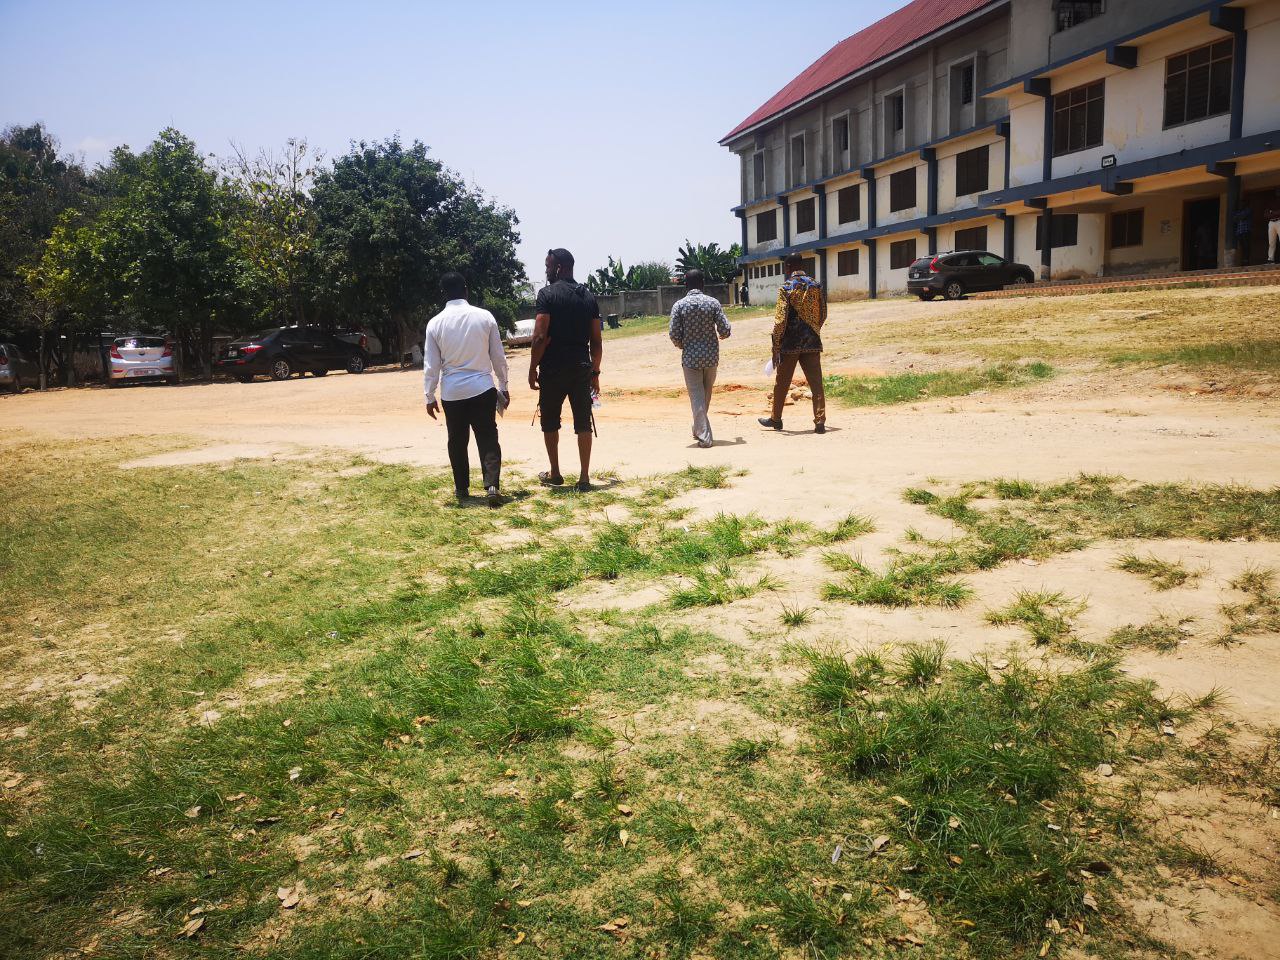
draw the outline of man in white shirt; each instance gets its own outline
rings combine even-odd
[[[424,384],[427,413],[434,420],[442,404],[448,436],[448,452],[454,478],[456,496],[461,503],[468,498],[470,471],[468,448],[471,432],[475,434],[489,506],[498,507],[501,502],[499,491],[501,456],[496,419],[500,395],[503,410],[509,402],[508,368],[496,320],[489,311],[468,304],[466,280],[453,271],[441,278],[441,289],[448,301],[444,309],[428,322],[425,334]],[[440,405],[436,399],[437,383],[440,390]]]

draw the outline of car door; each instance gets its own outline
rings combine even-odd
[[[977,278],[976,260],[973,254],[964,253],[953,255],[945,259],[944,264],[946,277],[959,280],[967,291],[976,289],[974,285]]]
[[[313,332],[304,328],[292,327],[281,330],[280,339],[281,347],[291,365],[298,370],[327,368],[321,354],[321,346]]]
[[[316,332],[317,340],[321,342],[320,351],[326,369],[334,370],[345,369],[347,364],[347,359],[353,348],[351,344],[332,334]]]
[[[976,289],[992,290],[1001,288],[1010,281],[1008,263],[1002,257],[989,253],[979,253],[977,257],[978,268],[976,282],[980,283],[982,287]]]

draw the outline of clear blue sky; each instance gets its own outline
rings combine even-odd
[[[734,242],[740,230],[729,210],[737,201],[737,165],[716,141],[829,47],[901,3],[819,0],[788,9],[762,0],[627,3],[377,2],[194,0],[88,2],[0,0],[0,125],[44,121],[61,142],[93,165],[121,142],[140,150],[168,124],[188,134],[206,152],[226,156],[233,141],[253,152],[300,136],[332,158],[351,141],[394,135],[424,141],[438,158],[519,213],[523,257],[537,280],[546,248],[565,245],[577,254],[580,277],[613,254],[626,260],[673,259],[682,240]]]

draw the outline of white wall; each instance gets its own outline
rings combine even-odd
[[[834,179],[826,185],[827,229],[828,237],[834,237],[841,234],[866,229],[868,200],[866,182],[858,176]],[[838,222],[839,205],[838,194],[840,190],[851,185],[857,185],[860,199],[859,211],[861,215],[859,219],[843,224]]]
[[[859,298],[867,296],[869,274],[867,262],[868,252],[862,244],[843,244],[826,249],[827,277],[826,290],[830,299],[835,300]],[[858,249],[859,269],[858,273],[842,277],[838,275],[838,252],[851,249]]]
[[[877,246],[877,265],[876,276],[878,292],[885,294],[902,293],[906,291],[909,270],[906,267],[894,270],[890,268],[890,248],[893,243],[914,238],[916,242],[916,258],[928,255],[928,239],[922,234],[907,233],[884,238],[873,241]]]
[[[1280,0],[1249,7],[1246,11],[1246,26],[1249,32],[1244,100],[1243,134],[1250,135],[1280,129]]]
[[[988,146],[989,158],[988,186],[984,193],[1003,189],[1004,157],[1004,140],[989,133],[938,146],[936,155],[938,167],[938,213],[972,208],[978,205],[981,193],[970,194],[956,198],[956,155],[983,146]]]
[[[1019,95],[1010,99],[1010,127],[1011,145],[1010,168],[1010,186],[1016,186],[1040,182],[1043,174],[1044,104],[1042,98]]]
[[[920,161],[917,155],[913,155],[877,168],[876,173],[877,206],[876,213],[877,225],[884,225],[916,219],[925,215],[927,208],[927,165]],[[890,205],[891,190],[890,185],[892,174],[915,167],[916,175],[916,206],[895,212],[891,212]]]

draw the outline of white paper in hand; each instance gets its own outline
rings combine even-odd
[[[771,358],[764,364],[763,372],[765,376],[772,376],[775,371],[775,367],[773,359]]]

